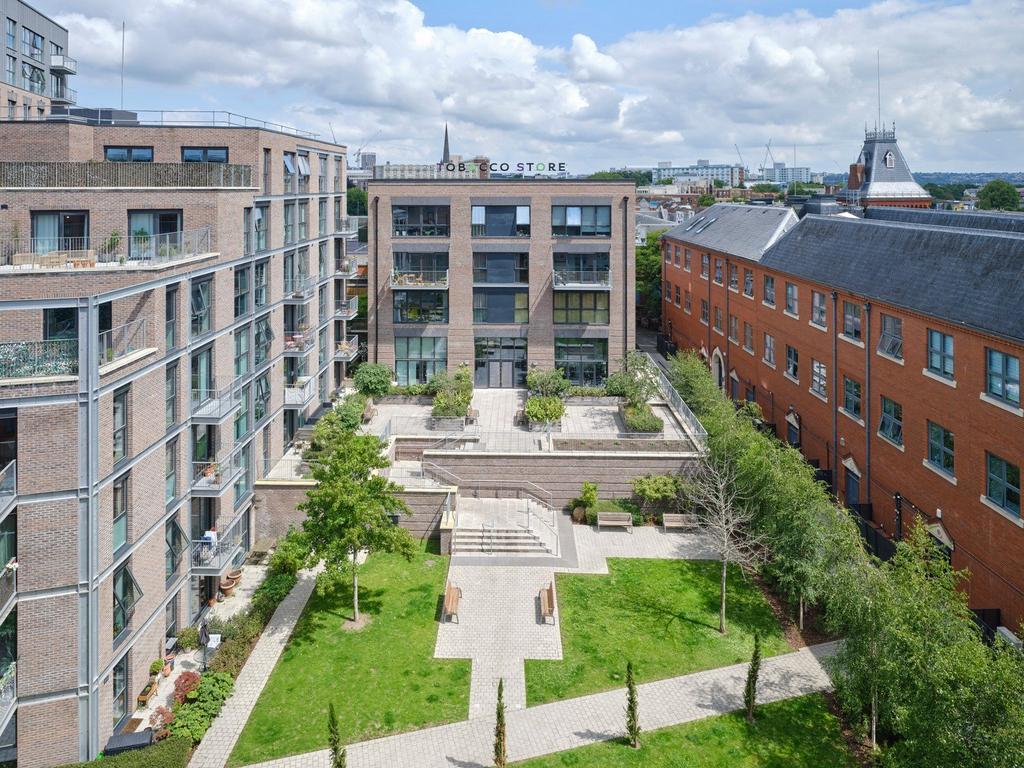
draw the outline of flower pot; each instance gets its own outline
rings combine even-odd
[[[165,678],[168,677],[173,669],[174,663],[173,664],[173,658],[169,660],[166,660],[163,668],[162,673]]]
[[[233,569],[227,573],[227,578],[237,582],[241,577],[242,573],[242,569]]]

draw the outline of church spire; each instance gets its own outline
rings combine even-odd
[[[447,123],[445,123],[444,140],[442,159],[441,162],[446,164],[450,162],[449,140]]]

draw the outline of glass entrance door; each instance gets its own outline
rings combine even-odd
[[[502,338],[477,338],[475,345],[475,386],[483,388],[509,388],[525,386],[527,366],[527,342],[525,338],[506,337]]]

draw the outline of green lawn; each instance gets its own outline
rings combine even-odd
[[[629,768],[633,766],[647,768],[852,768],[855,764],[843,740],[838,721],[829,711],[823,697],[819,694],[759,706],[756,723],[749,725],[742,713],[734,713],[641,734],[641,748],[635,751],[622,741],[600,743],[515,764],[516,768]]]
[[[749,661],[752,652],[754,631],[761,633],[763,653],[767,656],[790,651],[768,602],[753,583],[743,579],[738,570],[729,574],[727,597],[727,633],[723,638],[718,631],[720,562],[709,561],[609,559],[609,575],[558,574],[556,586],[564,658],[558,661],[526,660],[527,701],[528,706],[624,686],[626,660],[632,660],[639,683]]]
[[[394,555],[372,555],[360,572],[360,607],[373,616],[371,624],[357,633],[341,630],[342,621],[351,618],[351,588],[323,598],[314,592],[280,660],[261,695],[228,763],[234,767],[327,747],[327,704],[333,701],[345,743],[467,718],[470,668],[469,660],[435,660],[433,654],[437,630],[436,617],[446,578],[448,559],[437,554],[422,552],[410,563]]]

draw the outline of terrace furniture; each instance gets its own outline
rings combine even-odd
[[[462,596],[462,592],[461,588],[455,586],[449,582],[446,584],[442,614],[442,623],[447,619],[454,619],[458,620],[458,610],[459,602]]]
[[[626,527],[632,534],[633,523],[632,514],[624,512],[599,512],[597,518],[597,527]]]
[[[467,413],[466,422],[468,424],[474,424],[478,422],[479,418],[479,409],[470,408]]]
[[[664,531],[673,530],[695,530],[698,526],[697,516],[692,514],[672,513],[663,514],[662,522]]]
[[[554,624],[554,616],[555,598],[553,586],[553,582],[550,582],[547,587],[542,588],[539,593],[542,622],[546,623],[546,619],[550,617]]]

